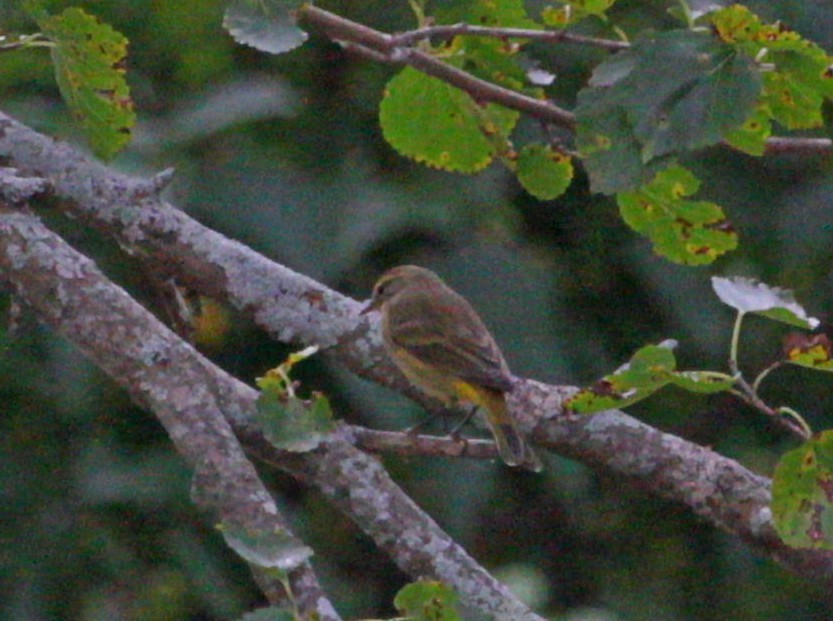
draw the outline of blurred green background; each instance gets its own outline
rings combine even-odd
[[[826,320],[832,300],[833,172],[828,158],[807,156],[752,158],[722,149],[709,149],[686,162],[704,179],[703,197],[721,202],[741,235],[741,248],[709,268],[680,268],[653,255],[648,244],[622,225],[612,200],[589,194],[583,177],[556,202],[533,201],[499,165],[471,178],[431,171],[399,157],[382,141],[376,115],[382,89],[395,70],[345,56],[339,47],[314,35],[303,48],[277,58],[236,45],[221,27],[223,3],[217,0],[100,0],[51,4],[83,6],[130,38],[129,77],[140,119],[133,144],[113,165],[124,171],[146,175],[172,165],[179,171],[169,199],[199,220],[277,260],[353,297],[366,298],[376,275],[391,265],[409,261],[432,267],[472,301],[491,327],[515,373],[554,383],[587,384],[621,364],[641,345],[675,337],[682,366],[724,370],[733,315],[710,291],[710,274],[741,274],[794,289],[811,314]],[[158,423],[64,341],[25,316],[15,337],[2,328],[0,451],[0,618],[14,620],[231,619],[263,603],[243,564],[225,547],[209,516],[198,513],[189,500],[190,474]],[[548,454],[546,473],[537,476],[485,462],[385,457],[394,478],[474,556],[549,618],[572,620],[830,619],[830,592],[791,575],[685,510],[566,459]],[[316,554],[313,565],[345,618],[392,616],[392,596],[409,579],[318,494],[264,468],[281,507]],[[766,475],[793,441],[736,401],[723,397],[701,398],[668,389],[631,412],[649,423],[715,449]],[[0,54],[0,108],[42,132],[80,143],[78,132],[57,94],[46,51]],[[420,419],[421,411],[402,398],[314,360],[298,369],[307,387],[328,390],[340,415],[352,422],[397,430]],[[206,330],[202,350],[247,383],[281,360],[289,349],[271,341],[245,319],[222,310]],[[818,429],[830,427],[830,379],[790,368],[768,378],[764,395],[774,404],[792,404]],[[44,214],[56,228],[141,299],[151,299],[137,266],[105,239],[53,214]],[[551,95],[567,108],[603,53],[585,47],[534,45],[529,52],[558,76]],[[827,49],[833,49],[833,14],[823,2],[749,2],[768,19],[779,18]],[[330,2],[323,7],[390,32],[413,27],[406,1]],[[775,359],[784,328],[751,318],[743,338],[741,363],[750,375]],[[674,2],[621,0],[611,15],[628,33],[673,25],[665,10]],[[33,31],[14,2],[0,4],[0,33]],[[538,133],[537,123],[524,122],[522,135]]]

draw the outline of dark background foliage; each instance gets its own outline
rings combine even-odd
[[[357,298],[367,297],[374,278],[387,266],[409,261],[434,268],[473,302],[491,327],[515,373],[554,383],[586,384],[618,366],[643,344],[675,337],[684,367],[724,369],[733,314],[710,293],[710,274],[742,274],[794,289],[811,313],[826,320],[831,303],[833,220],[830,163],[821,156],[752,158],[722,149],[707,149],[687,162],[704,181],[702,195],[723,205],[741,235],[741,248],[709,268],[677,267],[653,255],[648,244],[624,226],[611,199],[590,195],[581,177],[563,198],[545,203],[533,200],[497,165],[472,178],[431,171],[399,157],[382,141],[376,114],[382,89],[395,70],[345,56],[338,46],[314,36],[303,48],[276,58],[236,45],[221,28],[223,2],[115,0],[76,2],[130,38],[129,75],[140,119],[133,145],[114,162],[120,170],[146,175],[172,165],[179,171],[169,198],[196,218],[274,259]],[[156,422],[76,351],[24,314],[16,334],[2,330],[0,456],[0,615],[10,619],[230,619],[262,602],[243,565],[189,500],[189,473]],[[385,456],[385,463],[409,493],[481,562],[553,619],[827,619],[828,602],[820,589],[794,577],[682,509],[558,456],[546,455],[547,471],[537,476],[492,463]],[[263,470],[299,534],[316,550],[315,567],[344,616],[391,616],[393,595],[408,579],[323,499],[278,473]],[[793,442],[755,413],[726,397],[701,398],[668,389],[632,412],[651,424],[710,446],[765,475]],[[46,52],[34,50],[0,55],[2,109],[46,133],[78,142],[78,133],[57,95]],[[420,419],[421,410],[400,397],[313,360],[298,368],[306,387],[327,390],[339,414],[351,422],[396,430]],[[208,304],[201,349],[248,383],[281,360],[289,348],[273,343],[244,318]],[[829,378],[787,369],[766,380],[765,394],[773,403],[795,404],[818,430],[830,426]],[[149,306],[155,300],[139,266],[99,236],[50,213],[42,215]],[[556,97],[567,108],[603,52],[566,45],[533,45],[529,52],[558,75]],[[833,26],[824,2],[749,2],[768,19],[779,18],[830,51]],[[412,28],[407,3],[334,1],[325,8],[388,31]],[[752,319],[743,338],[741,364],[750,371],[763,367],[777,355],[784,328]],[[628,33],[671,26],[664,2],[621,1],[612,14]],[[34,27],[14,5],[0,6],[0,32],[28,32]],[[525,121],[520,131],[535,134],[538,124]]]

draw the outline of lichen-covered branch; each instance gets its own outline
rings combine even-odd
[[[275,503],[245,455],[217,402],[216,387],[208,380],[207,367],[210,363],[134,301],[125,291],[108,281],[93,263],[54,234],[29,212],[9,208],[0,200],[0,276],[42,320],[85,352],[96,364],[130,392],[134,400],[156,413],[176,446],[195,471],[193,494],[196,501],[216,515],[225,527],[253,532],[291,534]],[[322,590],[309,563],[305,562],[288,574],[294,601],[304,615],[331,621],[340,619]],[[280,581],[270,577],[258,566],[251,568],[266,596],[275,604],[284,602],[286,595]]]
[[[250,314],[262,328],[283,341],[331,346],[330,358],[361,376],[405,392],[410,388],[387,360],[375,325],[358,314],[361,304],[334,291],[200,225],[147,190],[151,183],[117,174],[84,158],[72,149],[42,136],[0,113],[0,156],[19,169],[19,174],[46,177],[64,209],[133,246],[157,266],[199,292],[220,297]],[[788,549],[776,536],[769,511],[769,480],[710,450],[653,428],[617,411],[589,417],[564,417],[562,402],[571,389],[518,379],[509,405],[538,445],[573,457],[596,468],[624,476],[624,480],[684,504],[711,523],[725,529],[805,577],[826,582],[833,582],[833,555],[821,551]]]
[[[37,313],[39,318],[76,345],[130,393],[136,401],[152,410],[165,426],[177,448],[195,468],[196,498],[219,513],[221,519],[257,532],[289,532],[272,499],[243,453],[229,423],[255,453],[320,489],[386,551],[402,569],[415,577],[428,577],[446,582],[459,593],[464,605],[503,621],[543,621],[491,576],[460,547],[392,481],[376,458],[355,448],[347,439],[351,432],[345,427],[314,452],[302,454],[280,453],[265,442],[254,424],[256,391],[226,374],[184,342],[118,287],[106,279],[90,260],[79,254],[48,229],[32,214],[0,208],[0,274]],[[335,620],[339,618],[319,587],[310,566],[306,563],[290,573],[293,594],[306,619]],[[276,588],[263,573],[255,572],[269,595]]]

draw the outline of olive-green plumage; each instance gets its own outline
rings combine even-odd
[[[472,403],[481,409],[497,444],[502,459],[509,465],[526,467],[536,471],[541,468],[538,458],[522,437],[506,407],[505,393],[512,391],[511,375],[501,352],[482,320],[468,302],[444,283],[436,274],[424,268],[406,265],[390,269],[380,277],[375,286],[370,304],[362,312],[381,311],[383,340],[393,360],[407,378],[417,387],[448,405],[458,402]]]

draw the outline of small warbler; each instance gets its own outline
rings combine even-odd
[[[362,310],[362,315],[376,309],[381,312],[384,344],[394,362],[410,382],[427,394],[440,400],[447,406],[462,402],[472,404],[482,411],[504,462],[512,466],[522,466],[539,472],[541,463],[518,429],[507,409],[505,393],[511,392],[513,385],[508,367],[500,350],[483,322],[471,305],[430,270],[416,266],[406,265],[389,269],[376,281],[370,303]]]

